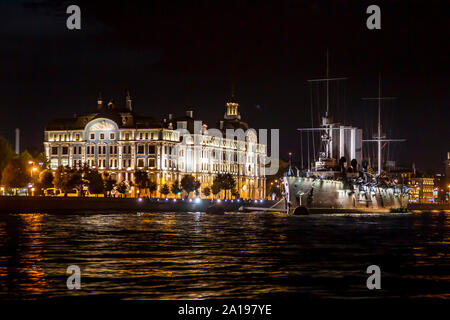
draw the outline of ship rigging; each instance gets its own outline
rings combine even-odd
[[[370,139],[363,139],[362,129],[335,122],[330,111],[330,82],[338,82],[348,79],[345,77],[329,77],[329,55],[327,50],[326,59],[326,71],[325,78],[313,79],[307,80],[310,84],[324,82],[326,94],[325,113],[321,118],[319,127],[314,127],[313,114],[313,110],[311,110],[311,117],[312,127],[308,128],[300,128],[296,129],[300,132],[301,161],[303,170],[303,133],[307,133],[308,159],[308,168],[306,175],[330,176],[332,171],[341,171],[342,162],[346,162],[348,158],[353,163],[356,161],[358,165],[362,165],[363,161],[362,148],[362,143],[377,143],[377,176],[381,176],[383,172],[383,158],[382,153],[385,146],[389,143],[407,141],[404,139],[389,139],[382,132],[381,109],[383,100],[393,100],[397,98],[393,97],[383,97],[381,94],[381,75],[379,75],[378,84],[378,97],[374,97],[362,98],[362,100],[373,100],[378,101],[378,116],[377,133]],[[314,138],[315,134],[320,134],[320,147],[316,161],[315,145]],[[310,164],[309,139],[311,133],[313,152],[313,165]]]

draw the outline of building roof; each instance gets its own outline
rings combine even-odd
[[[120,129],[127,128],[133,129],[158,128],[169,127],[169,123],[173,129],[176,129],[178,122],[186,122],[187,128],[190,132],[194,132],[194,121],[202,121],[194,117],[194,113],[190,108],[184,116],[175,117],[169,116],[170,119],[164,122],[150,116],[142,116],[131,110],[131,100],[127,100],[127,107],[118,106],[112,101],[104,105],[100,97],[98,103],[99,108],[93,112],[76,115],[70,118],[61,118],[50,121],[45,128],[46,131],[59,130],[84,130],[87,124],[94,119],[103,118],[109,119],[115,122]],[[222,130],[231,129],[237,129],[248,130],[249,126],[247,122],[242,121],[239,114],[235,117],[227,117],[225,112],[224,118],[220,120],[218,128]],[[227,102],[237,103],[233,95]]]
[[[84,130],[86,124],[95,119],[102,118],[110,119],[116,123],[119,128],[162,128],[162,123],[153,117],[149,116],[142,116],[126,108],[118,108],[114,106],[104,106],[95,112],[78,115],[75,115],[71,118],[63,118],[55,119],[49,122],[44,130]]]
[[[249,127],[247,123],[239,119],[224,119],[222,125],[222,129],[226,130],[227,129],[235,129],[233,130],[239,129],[248,130]]]

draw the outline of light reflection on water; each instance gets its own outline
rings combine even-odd
[[[448,213],[427,213],[376,215],[323,215],[296,217],[286,217],[281,214],[233,213],[220,216],[201,213],[124,213],[85,215],[13,214],[0,216],[0,299],[29,299],[79,295],[117,295],[126,299],[175,299],[242,298],[336,297],[344,298],[391,297],[449,297],[448,288],[450,282],[448,249],[449,241]],[[377,292],[366,290],[366,267],[372,264],[380,265],[382,273],[382,290]],[[66,288],[66,267],[73,264],[80,266],[82,273],[82,290],[70,291]]]

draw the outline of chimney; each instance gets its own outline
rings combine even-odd
[[[168,117],[170,122],[171,121],[173,120],[173,114],[169,114]]]
[[[186,112],[186,116],[192,118],[193,118],[193,110],[187,110]]]
[[[101,94],[101,93],[100,91],[97,102],[97,106],[98,110],[101,110],[102,108],[103,102]]]
[[[126,102],[126,108],[131,111],[132,111],[132,102],[129,91],[127,91]]]
[[[450,160],[450,152],[448,152],[447,155],[447,159]]]
[[[16,128],[15,131],[15,152],[18,156],[20,153],[20,132],[19,128]]]

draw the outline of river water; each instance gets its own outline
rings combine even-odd
[[[220,216],[201,213],[138,213],[57,215],[45,214],[20,214],[0,215],[0,299],[36,299],[75,296],[106,296],[128,299],[198,299],[221,298],[295,298],[300,297],[317,298],[407,298],[411,297],[450,298],[449,221],[450,213],[430,213],[347,215],[326,215],[287,217],[281,214],[257,213],[231,213]],[[81,290],[68,290],[66,284],[67,277],[66,270],[69,265],[78,265],[81,270]],[[381,290],[368,290],[366,286],[368,265],[378,265],[381,270]]]

